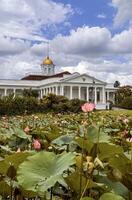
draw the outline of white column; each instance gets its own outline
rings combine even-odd
[[[94,95],[94,101],[95,99],[94,103],[97,104],[97,90],[95,86],[94,92],[95,90]]]
[[[73,99],[73,89],[72,91],[73,87],[71,85],[70,88],[70,99]]]
[[[45,89],[44,87],[43,94],[44,96],[45,94]]]
[[[61,95],[64,96],[64,86],[61,86]]]
[[[109,91],[107,91],[107,100],[110,100]]]
[[[102,91],[103,103],[106,103],[105,92],[105,88],[103,86]]]
[[[7,89],[5,89],[4,92],[4,96],[7,96]]]
[[[54,94],[54,87],[52,87],[52,94]]]
[[[78,98],[81,99],[81,86],[78,86]]]
[[[41,88],[40,93],[40,97],[42,100],[43,94],[43,92]]]
[[[89,102],[89,87],[87,87],[87,102]]]
[[[56,95],[58,95],[58,86],[54,87],[56,88]]]

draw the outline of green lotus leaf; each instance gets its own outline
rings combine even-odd
[[[99,157],[101,160],[110,158],[111,157],[114,155],[118,154],[123,153],[123,148],[119,146],[113,145],[106,143],[100,143],[99,146]]]
[[[102,143],[104,142],[109,143],[111,138],[108,134],[102,131],[102,129],[99,133],[99,128],[94,126],[90,126],[89,128],[88,126],[87,132],[87,136],[86,134],[87,139],[91,141],[92,142],[97,143],[98,142],[98,138],[99,138],[99,142],[103,142]]]
[[[100,198],[99,200],[126,200],[124,198],[118,195],[111,193],[104,193]]]
[[[79,146],[79,147],[83,148],[87,151],[88,151],[89,154],[93,146],[93,143],[91,141],[81,138],[78,137],[75,141],[76,141]]]
[[[16,126],[12,127],[14,128],[11,128],[8,130],[6,132],[11,135],[14,135],[22,139],[26,139],[30,140],[31,137],[25,133],[22,129]]]
[[[116,178],[118,174],[116,173],[115,173],[118,169],[118,171],[122,177],[120,181],[131,191],[132,189],[132,161],[127,158],[124,154],[118,154],[120,155],[115,155],[109,159],[109,166],[113,169],[112,174],[115,178]]]
[[[44,192],[46,191],[53,186],[58,182],[64,186],[66,186],[66,184],[63,178],[63,172],[67,170],[69,167],[75,163],[75,156],[71,153],[65,153],[58,155],[55,154],[51,152],[40,152],[33,156],[29,157],[28,157],[27,161],[23,162],[19,167],[18,173],[18,177],[17,178],[19,183],[24,189],[33,191]]]
[[[66,182],[69,184],[67,185],[71,187],[70,188],[78,194],[80,190],[80,173],[79,171],[75,171],[75,172],[71,174],[71,175],[66,178]],[[98,187],[98,185],[91,179],[88,180],[89,182],[88,186],[87,184],[87,189],[93,188],[94,187]],[[86,178],[82,176],[82,192],[86,186],[87,182]]]
[[[8,169],[11,165],[14,166],[15,169],[17,169],[20,164],[29,156],[33,155],[34,152],[18,152],[20,153],[15,153],[11,155],[5,156],[5,159],[1,160],[0,163],[0,172],[1,174],[6,175]]]
[[[67,145],[71,143],[73,141],[74,137],[73,135],[63,135],[58,138],[52,141],[52,143],[58,145],[58,146]]]
[[[120,182],[111,181],[106,175],[102,176],[104,175],[97,175],[96,177],[96,181],[100,183],[103,183],[105,185],[106,191],[107,192],[113,191],[115,193],[124,197],[125,198],[129,197],[128,196],[128,189]]]

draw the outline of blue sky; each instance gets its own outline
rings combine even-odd
[[[69,22],[69,23],[66,27],[63,23],[58,25],[57,26],[56,32],[52,31],[52,26],[50,31],[49,27],[47,30],[48,34],[46,34],[47,37],[51,39],[52,38],[58,33],[62,33],[64,35],[70,34],[69,33],[71,29],[75,29],[82,26],[86,25],[92,27],[94,26],[107,27],[112,30],[113,35],[117,30],[112,29],[113,19],[112,15],[113,16],[115,15],[116,9],[115,9],[111,6],[110,5],[111,1],[109,0],[96,0],[98,1],[90,0],[82,0],[84,1],[78,0],[68,0],[70,1],[64,0],[57,0],[54,2],[58,3],[58,2],[66,4],[70,4],[73,9],[74,7],[74,14],[70,15],[68,20]]]
[[[128,0],[49,0],[0,0],[0,74],[0,78],[13,78],[17,79],[22,77],[27,73],[40,73],[40,65],[47,53],[47,41],[50,41],[50,55],[56,65],[57,71],[67,70],[71,72],[77,71],[81,73],[87,73],[99,79],[109,82],[113,82],[118,79],[123,84],[132,84],[132,43],[130,42],[132,39],[132,1]]]
[[[114,10],[112,7],[108,6],[108,3],[111,1],[103,0],[97,0],[96,3],[92,0],[83,0],[83,4],[82,1],[77,1],[77,0],[75,1],[63,1],[66,3],[70,3],[72,6],[73,8],[75,5],[75,16],[74,14],[72,18],[71,16],[71,23],[74,28],[76,28],[85,24],[85,25],[92,26],[103,26],[112,25],[112,20],[111,16],[114,14]],[[106,18],[100,18],[96,17],[100,14],[102,14],[106,16]]]

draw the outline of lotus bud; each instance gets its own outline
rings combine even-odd
[[[92,161],[92,157],[91,156],[87,156],[86,158],[87,162],[91,162]]]
[[[93,171],[94,167],[94,163],[93,162],[89,162],[87,168],[89,174],[91,174]]]
[[[39,141],[39,139],[38,141],[37,139],[33,141],[33,145],[35,150],[40,150],[41,149],[41,145]]]

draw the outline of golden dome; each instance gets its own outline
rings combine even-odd
[[[45,60],[44,58],[43,65],[53,65],[53,61],[47,56],[47,58]]]

